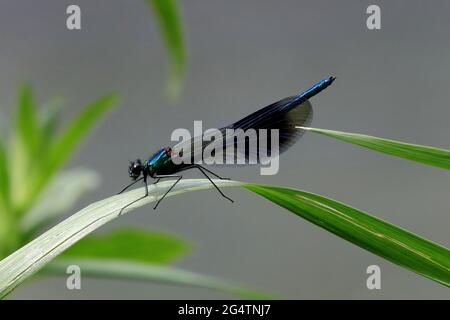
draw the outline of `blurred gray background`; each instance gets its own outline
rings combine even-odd
[[[315,116],[312,126],[368,134],[421,144],[450,148],[450,82],[449,1],[443,1],[250,1],[182,0],[181,8],[189,58],[184,90],[178,103],[171,103],[164,94],[167,66],[167,56],[151,11],[142,0],[50,1],[0,0],[0,110],[8,117],[15,102],[17,86],[25,81],[31,83],[40,103],[60,94],[69,101],[65,116],[69,120],[83,106],[106,92],[117,91],[121,98],[120,106],[100,124],[69,165],[93,168],[104,177],[101,188],[84,198],[70,214],[92,202],[115,193],[128,182],[127,171],[128,160],[148,156],[159,148],[170,144],[170,134],[174,128],[192,128],[194,120],[203,120],[205,126],[214,127],[232,122],[276,100],[307,88],[325,76],[334,75],[338,77],[334,85],[312,100]],[[175,265],[194,271],[229,279],[292,299],[317,298],[331,299],[450,298],[447,288],[394,265],[335,236],[246,191],[225,189],[236,202],[232,205],[211,190],[191,193],[168,199],[155,212],[149,205],[109,224],[97,232],[132,225],[176,233],[194,243],[195,252]],[[281,157],[280,172],[275,176],[260,176],[258,168],[231,169],[223,167],[216,172],[236,179],[295,187],[324,195],[366,211],[444,245],[450,247],[449,172],[377,153],[314,134],[307,134]],[[10,298],[42,299],[49,298],[226,298],[230,296],[206,290],[123,281],[83,279],[81,291],[67,291],[64,278],[42,278],[20,287]],[[82,11],[82,31],[67,31],[65,8],[70,4],[78,4]],[[366,267],[372,264],[380,265],[382,273],[382,289],[370,291],[366,288]],[[366,28],[366,7],[377,3],[381,8],[382,30],[371,31]]]

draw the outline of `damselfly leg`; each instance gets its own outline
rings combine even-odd
[[[220,179],[225,180],[229,180],[229,178],[223,178],[219,176],[211,171],[197,164],[192,167],[199,169],[199,170],[211,183],[223,197],[234,203],[234,201],[223,193],[220,189],[205,172],[206,171],[212,174]]]
[[[174,177],[178,178],[175,182],[165,193],[157,202],[153,209],[156,209],[159,204],[166,196],[175,186],[182,178],[182,176],[180,175],[156,175],[153,177],[158,179],[155,183],[155,184],[159,182],[162,178],[167,178]]]
[[[149,195],[147,180],[143,178],[144,179],[145,189],[145,195],[129,203],[123,207],[120,211],[118,216],[121,216],[123,212],[123,210],[135,203],[143,199]],[[135,182],[133,184],[137,182],[135,180]],[[138,179],[141,180],[143,179]],[[127,187],[129,187],[128,185]]]
[[[132,182],[119,192],[118,194],[121,194],[122,193],[130,187],[132,186],[143,179],[144,179],[144,177],[140,177],[142,178],[136,179],[136,180]]]
[[[210,173],[216,177],[222,180],[229,180],[229,178],[223,178],[211,171],[205,168],[200,165],[194,165],[189,168],[195,168],[199,169],[202,174],[206,177],[222,196],[227,199],[233,203],[234,201],[230,198],[225,195],[211,179],[206,173],[205,171],[209,172]],[[154,207],[155,210],[157,207],[166,196],[175,186],[182,178],[182,176],[180,175],[156,175],[153,177],[158,179],[155,183],[155,184],[159,182],[161,178],[168,178],[172,177],[177,179],[174,183],[158,201]]]

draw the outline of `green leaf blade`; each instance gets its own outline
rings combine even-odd
[[[92,170],[80,167],[60,172],[40,195],[38,199],[33,205],[31,209],[20,219],[19,224],[20,231],[23,236],[23,241],[28,241],[34,238],[47,227],[56,219],[66,213],[88,192],[95,190],[100,184],[101,179],[98,173]]]
[[[448,249],[354,208],[319,195],[293,189],[252,184],[245,184],[236,181],[222,180],[213,180],[218,187],[230,187],[241,186],[262,196],[287,209],[299,216],[363,248],[399,265],[447,286],[450,286],[450,253]],[[5,296],[26,279],[43,267],[58,255],[94,230],[117,217],[120,210],[126,205],[142,196],[144,189],[140,188],[96,202],[78,212],[41,235],[0,262],[0,298]],[[165,193],[172,185],[174,181],[166,181],[158,184],[149,186],[150,195],[123,210],[123,214],[143,205],[155,201]],[[170,197],[184,192],[211,188],[212,184],[207,179],[181,180],[168,196]]]
[[[187,242],[167,233],[157,232],[132,228],[128,228],[114,231],[101,236],[94,235],[86,237],[72,246],[61,254],[61,259],[88,259],[105,260],[109,259],[124,260],[132,262],[144,263],[161,264],[172,262],[190,251],[191,247]]]
[[[178,11],[178,4],[176,0],[145,0],[153,10],[167,49],[170,57],[171,65],[171,72],[168,84],[168,93],[171,98],[175,98],[179,95],[186,62],[186,53],[182,29],[180,15]]]
[[[353,243],[392,262],[447,286],[450,286],[450,251],[446,248],[372,216],[364,212],[325,197],[303,191],[288,188],[247,184],[244,187],[287,209],[297,215],[340,237]]]
[[[46,151],[48,146],[53,143],[53,139],[56,135],[56,130],[61,118],[62,108],[64,104],[64,99],[60,97],[53,99],[45,104],[42,108],[40,116],[41,128],[42,140],[43,142],[40,147],[41,148]]]
[[[9,207],[10,197],[10,185],[8,167],[8,158],[6,150],[2,140],[0,138],[0,210],[5,210]]]
[[[18,108],[16,120],[16,134],[30,156],[33,156],[37,154],[37,148],[40,142],[40,129],[38,119],[37,110],[30,85],[23,85],[19,91],[18,100]]]
[[[54,143],[49,151],[49,157],[47,166],[47,170],[51,171],[52,173],[62,165],[70,156],[76,147],[87,134],[94,124],[108,111],[117,103],[117,96],[113,94],[108,94],[89,104],[71,123],[62,135]]]
[[[110,197],[94,203],[76,213],[39,236],[7,257],[0,261],[0,299],[5,296],[24,281],[43,267],[54,258],[78,241],[100,227],[119,216],[119,212],[127,205],[129,205],[121,214],[125,214],[132,210],[149,203],[157,201],[173,185],[173,181],[166,181],[156,184],[149,185],[149,196],[142,199],[145,189],[139,188]],[[190,191],[208,189],[214,187],[208,179],[186,179],[179,182],[166,196],[169,197]],[[225,187],[240,186],[241,182],[226,180],[213,180],[218,187]],[[137,199],[141,200],[130,205],[129,204]]]
[[[8,157],[9,157],[10,187],[11,204],[15,204],[22,202],[29,190],[29,186],[21,187],[22,181],[26,180],[31,168],[36,169],[39,165],[42,159],[42,154],[38,149],[41,139],[41,133],[38,120],[38,114],[31,87],[28,85],[22,85],[18,91],[16,112]]]
[[[394,156],[399,157],[418,162],[428,165],[442,168],[450,170],[450,150],[445,149],[413,144],[371,136],[360,134],[314,128],[298,127],[301,129],[317,133],[343,141]]]
[[[110,109],[116,105],[117,97],[115,94],[108,94],[98,99],[87,106],[84,109],[70,124],[68,128],[54,141],[48,149],[43,160],[42,167],[38,170],[34,170],[35,175],[31,177],[31,183],[27,188],[27,192],[21,199],[19,207],[19,212],[25,212],[54,175],[66,162],[74,152],[76,148],[87,135],[96,122],[98,122]]]

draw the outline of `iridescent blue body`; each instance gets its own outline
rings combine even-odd
[[[332,76],[331,76],[320,81],[309,89],[298,95],[298,99],[295,100],[295,105],[300,104],[304,102],[319,93],[326,88],[331,85],[336,78]]]
[[[144,175],[146,171],[149,176],[153,177],[156,175],[166,175],[175,173],[187,168],[189,166],[185,164],[174,164],[171,158],[172,149],[168,147],[169,148],[163,148],[150,157],[144,164],[143,167]]]

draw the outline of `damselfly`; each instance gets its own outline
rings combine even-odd
[[[185,158],[194,159],[208,146],[209,148],[219,143],[226,157],[227,150],[234,149],[239,142],[227,133],[228,129],[239,129],[245,130],[254,129],[257,133],[261,129],[273,130],[277,128],[279,140],[277,144],[266,145],[271,154],[275,151],[281,153],[294,144],[302,135],[304,131],[296,127],[309,125],[312,119],[312,106],[308,100],[329,86],[334,81],[336,77],[329,77],[322,80],[307,90],[297,95],[288,97],[267,106],[232,124],[217,130],[221,133],[223,138],[219,141],[215,139],[210,141],[201,140],[198,144],[199,137],[194,137],[189,141],[183,141],[171,147],[167,147],[160,150],[144,162],[138,159],[130,163],[128,172],[132,182],[119,193],[121,193],[139,181],[143,181],[145,188],[145,194],[140,198],[126,205],[121,211],[132,204],[148,196],[148,177],[156,179],[155,184],[164,178],[177,178],[173,184],[157,202],[153,209],[155,209],[165,197],[183,177],[180,172],[190,169],[198,169],[212,184],[222,196],[232,202],[234,201],[225,195],[209,177],[208,173],[219,179],[225,179],[198,163],[187,162],[179,163],[174,160],[173,150],[190,150],[188,154],[180,155]],[[249,152],[241,152],[235,156],[247,159],[251,156]],[[278,150],[273,150],[273,145],[277,145]]]

